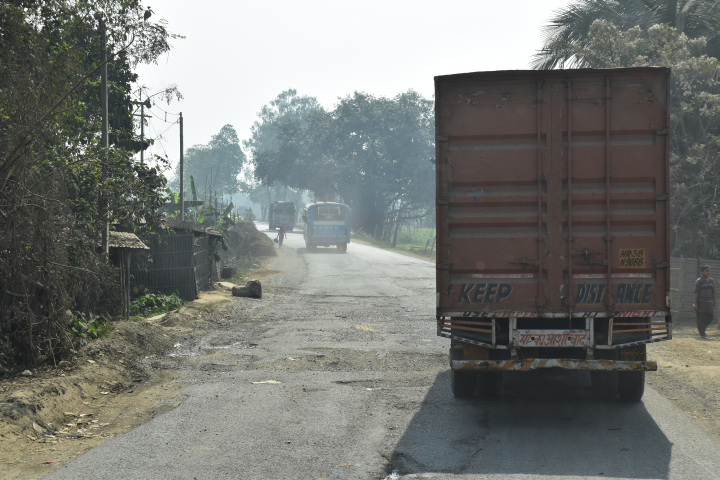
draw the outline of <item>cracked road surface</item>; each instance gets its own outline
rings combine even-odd
[[[388,479],[566,479],[570,478],[703,479],[720,478],[720,444],[700,426],[648,386],[641,404],[604,403],[594,398],[587,373],[552,371],[507,375],[498,400],[455,400],[450,392],[447,352],[450,341],[437,337],[434,316],[434,263],[352,243],[345,255],[332,247],[306,252],[301,233],[290,232],[280,256],[270,268],[281,272],[263,281],[263,299],[233,298],[232,304],[217,313],[218,325],[198,342],[180,346],[164,362],[187,373],[180,379],[186,399],[179,407],[119,437],[108,441],[46,477],[52,479],[94,478],[99,479]]]

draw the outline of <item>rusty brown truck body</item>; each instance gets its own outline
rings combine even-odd
[[[638,402],[644,391],[645,371],[657,370],[656,364],[646,359],[646,344],[672,338],[669,302],[669,68],[626,69],[479,72],[435,77],[437,208],[437,312],[438,334],[451,340],[452,390],[457,397],[496,394],[504,371],[527,371],[542,368],[590,370],[593,387],[600,396]]]

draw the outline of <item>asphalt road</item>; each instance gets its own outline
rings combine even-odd
[[[450,341],[437,337],[434,316],[434,263],[351,243],[346,254],[329,247],[305,252],[301,232],[288,235],[281,256],[272,267],[282,273],[263,281],[263,299],[237,299],[223,314],[225,321],[198,344],[182,347],[173,360],[187,370],[184,392],[188,397],[178,408],[96,448],[47,477],[53,479],[196,479],[299,479],[530,479],[607,478],[650,479],[720,479],[720,444],[691,419],[648,386],[643,402],[631,405],[595,400],[587,373],[552,371],[507,375],[498,400],[455,400],[450,391],[447,352]]]

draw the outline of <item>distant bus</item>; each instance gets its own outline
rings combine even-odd
[[[349,222],[349,216],[350,208],[346,205],[340,203],[328,202],[317,202],[308,204],[304,208],[303,216],[304,228],[303,234],[307,248],[313,250],[318,246],[323,246],[328,247],[335,245],[341,252],[347,252],[347,246],[351,238]]]
[[[269,227],[272,231],[283,225],[287,233],[293,230],[295,224],[296,212],[295,206],[293,202],[278,201],[271,203],[269,210]]]

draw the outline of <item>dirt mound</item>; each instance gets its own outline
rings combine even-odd
[[[110,336],[90,343],[71,358],[60,363],[57,367],[47,366],[34,370],[26,375],[0,379],[0,456],[0,471],[5,470],[7,477],[0,473],[1,478],[38,478],[70,460],[80,453],[130,429],[177,405],[174,391],[153,392],[159,396],[149,400],[144,397],[153,390],[151,385],[161,385],[168,380],[166,372],[153,371],[151,363],[174,347],[174,339],[171,330],[148,322],[117,322]],[[133,411],[128,412],[128,404],[134,405]]]
[[[87,398],[100,395],[101,391],[116,392],[125,388],[129,383],[150,377],[139,365],[141,361],[149,356],[162,354],[173,348],[173,341],[161,327],[144,322],[118,322],[110,337],[91,342],[69,361],[62,362],[61,366],[38,369],[31,375],[6,380],[0,384],[0,416],[20,429],[32,428],[32,420],[41,425],[49,423],[62,425],[64,414],[54,407],[61,406],[63,411],[74,411],[83,405],[77,405]],[[54,395],[47,396],[48,388]],[[6,394],[5,389],[13,391]]]
[[[238,222],[230,231],[237,234],[237,239],[231,242],[238,244],[230,246],[240,255],[243,256],[249,253],[254,257],[272,257],[278,254],[271,239],[263,233],[258,231],[254,223],[249,221]]]

